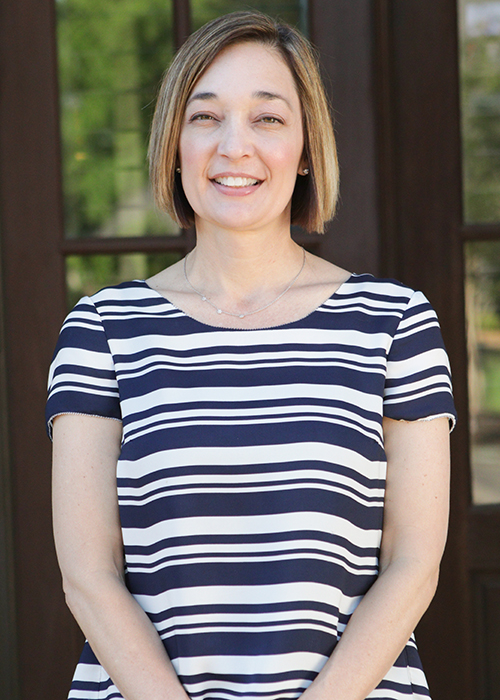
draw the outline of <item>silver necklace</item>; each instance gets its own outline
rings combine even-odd
[[[242,319],[246,317],[260,312],[268,308],[274,304],[288,292],[295,283],[304,269],[306,258],[306,252],[303,248],[303,258],[301,267],[299,271],[286,288],[271,302],[253,311],[246,313],[235,313],[223,310],[216,305],[201,292],[194,287],[188,279],[186,267],[187,256],[185,256],[183,266],[185,280],[188,286],[205,302],[214,308],[218,314],[222,314]]]

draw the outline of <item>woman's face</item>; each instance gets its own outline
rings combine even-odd
[[[179,153],[183,187],[187,198],[194,211],[197,229],[209,227],[231,230],[256,230],[277,226],[289,228],[291,199],[297,176],[300,169],[304,143],[301,106],[293,78],[287,65],[276,51],[261,44],[247,42],[227,48],[218,56],[196,84],[188,101],[181,131]]]

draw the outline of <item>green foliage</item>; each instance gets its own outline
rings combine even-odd
[[[163,0],[59,0],[57,4],[59,64],[66,228],[67,236],[112,235],[118,233],[110,221],[117,207],[128,204],[127,199],[137,198],[137,189],[117,192],[117,182],[120,171],[134,169],[141,175],[142,189],[147,190],[146,145],[157,87],[172,55],[172,4]],[[107,233],[101,230],[106,226],[110,229]]]
[[[466,255],[467,277],[473,284],[477,295],[481,301],[478,308],[481,308],[480,321],[480,327],[484,329],[500,329],[500,241],[478,241],[466,243]]]
[[[146,279],[154,275],[180,259],[180,254],[176,253],[147,254],[108,255],[68,256],[66,263],[67,267],[68,309],[72,308],[82,296],[93,294],[103,287],[117,284],[132,279]]]
[[[142,235],[169,235],[177,233],[177,227],[171,220],[154,209],[148,187],[146,149],[158,86],[173,54],[172,0],[57,0],[58,41],[65,220],[66,237]],[[71,307],[84,294],[91,294],[105,286],[133,278],[147,278],[178,259],[178,254],[152,255],[115,255],[70,256],[67,260],[68,301]],[[294,24],[300,25],[304,0],[262,0],[250,3],[224,0],[191,0],[194,28],[217,16],[234,10],[255,8]]]
[[[464,188],[464,199],[465,219],[469,222],[487,222],[500,220],[500,37],[482,36],[465,39],[462,43],[461,59],[462,116],[463,134]]]
[[[305,31],[304,23],[305,9],[306,3],[300,0],[255,0],[248,2],[241,0],[191,0],[192,21],[194,30],[198,28],[210,20],[229,12],[247,10],[257,10],[278,18]]]
[[[480,415],[500,413],[500,241],[478,241],[467,243],[465,250],[466,268],[466,285],[467,319],[469,326],[470,375],[472,394],[476,396],[473,409]]]
[[[130,235],[152,235],[175,232],[175,226],[166,218],[155,215],[149,197],[146,158],[147,143],[156,94],[162,75],[170,62],[173,50],[172,2],[165,0],[57,0],[59,66],[66,236],[71,237]],[[299,25],[304,0],[259,0],[250,3],[221,0],[192,0],[193,26],[197,26],[217,16],[233,10],[255,8]],[[136,212],[128,224],[126,220],[127,210]]]
[[[482,400],[482,408],[483,412],[500,413],[500,353],[498,351],[484,350],[481,354],[481,364],[483,373],[484,393]]]

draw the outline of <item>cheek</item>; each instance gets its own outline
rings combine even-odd
[[[276,147],[272,151],[272,157],[274,166],[282,171],[283,175],[289,174],[295,176],[299,166],[303,151],[302,139],[299,137],[292,142],[283,143]]]
[[[184,168],[191,166],[199,160],[200,152],[200,145],[194,135],[189,133],[185,134],[181,133],[178,150],[179,154],[179,159]]]

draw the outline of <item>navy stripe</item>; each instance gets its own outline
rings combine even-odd
[[[305,318],[282,326],[260,330],[221,329],[191,319],[140,280],[106,289],[76,305],[63,326],[51,369],[47,421],[61,413],[74,412],[123,419],[124,440],[117,468],[117,482],[128,585],[157,628],[191,698],[218,700],[247,697],[295,700],[312,681],[335,646],[356,605],[376,579],[382,530],[386,461],[383,447],[382,418],[417,420],[439,415],[455,418],[448,363],[435,314],[424,296],[393,281],[354,274],[332,297]],[[428,696],[418,656],[412,640],[380,685],[383,700],[404,700],[416,692]],[[122,698],[86,644],[69,697]]]

